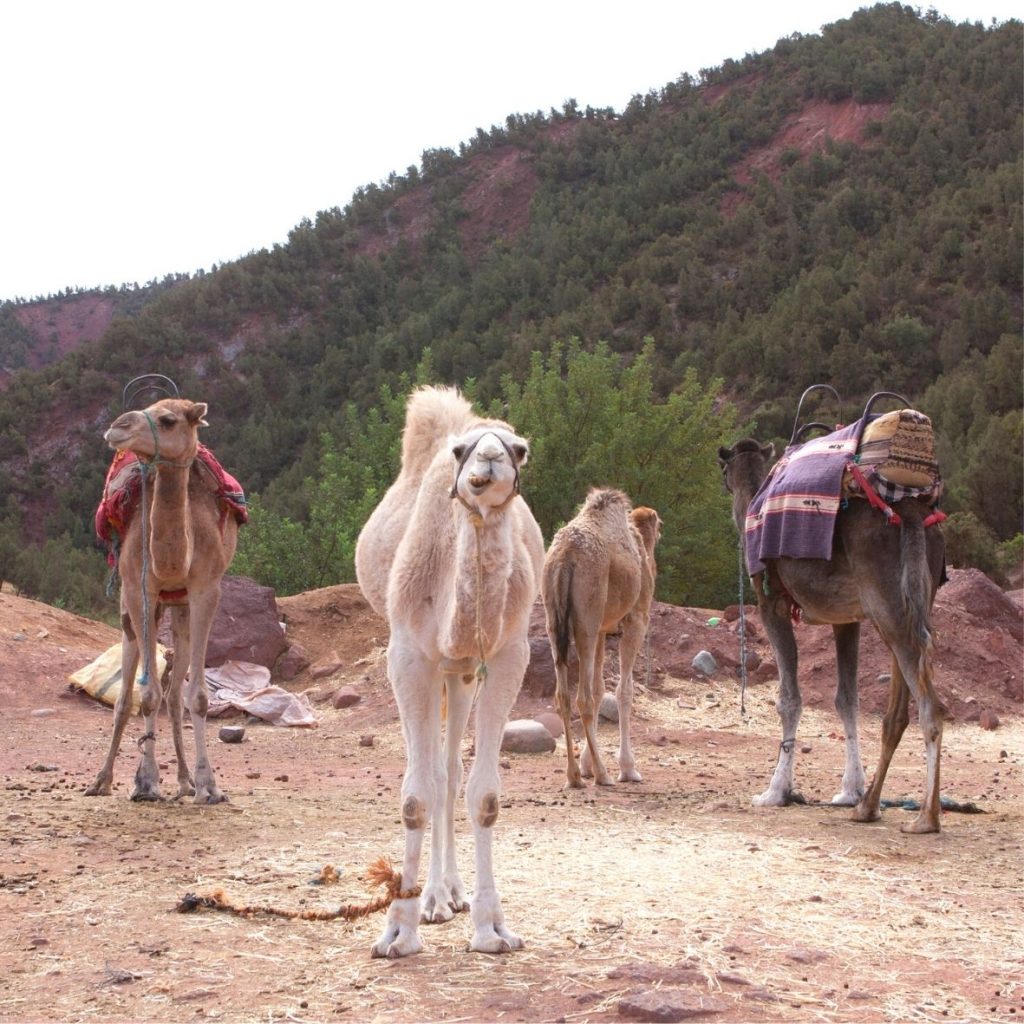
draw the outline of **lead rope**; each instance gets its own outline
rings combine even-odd
[[[477,689],[486,681],[488,673],[485,655],[482,625],[482,600],[483,578],[482,551],[482,539],[483,519],[479,512],[472,512],[469,519],[475,529],[477,574],[476,617],[476,634],[479,656],[479,662],[475,672]]]
[[[741,696],[741,716],[746,719],[745,693],[747,682],[746,640],[746,623],[744,597],[744,585],[745,570],[743,546],[743,538],[741,534],[738,545],[738,567],[739,617],[739,643]]]
[[[149,642],[150,620],[150,606],[148,590],[149,552],[148,503],[147,499],[146,484],[150,464],[140,461],[141,488],[142,578],[141,582],[143,615],[142,630],[142,640],[144,649],[143,660],[143,671],[138,680],[139,685],[145,687],[150,681],[150,647]]]

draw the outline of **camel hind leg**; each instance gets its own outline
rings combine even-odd
[[[205,675],[205,657],[210,630],[220,597],[219,582],[215,585],[205,589],[197,588],[189,591],[189,631],[190,635],[188,681],[185,700],[191,719],[196,752],[194,778],[195,786],[194,804],[214,804],[227,801],[228,797],[218,787],[208,754],[206,731],[209,698]]]
[[[860,623],[855,622],[833,626],[837,663],[838,684],[835,699],[835,706],[844,728],[846,755],[845,767],[840,792],[834,795],[831,802],[836,805],[851,806],[858,804],[866,789],[866,779],[860,752],[858,726],[858,685],[857,678],[860,630]]]
[[[596,785],[611,786],[613,782],[604,765],[598,745],[597,732],[600,705],[604,695],[603,665],[604,661],[605,637],[599,631],[594,642],[581,644],[577,635],[577,650],[580,659],[579,696],[580,715],[587,741],[586,748],[581,755],[581,771],[584,778],[593,775]]]
[[[619,781],[641,782],[642,777],[636,766],[631,744],[631,717],[634,689],[633,671],[636,658],[647,630],[647,617],[638,612],[633,612],[623,620],[621,636],[619,642],[619,678],[616,693],[619,721],[619,748],[618,753]]]

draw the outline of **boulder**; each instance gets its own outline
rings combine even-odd
[[[693,659],[691,665],[692,668],[705,676],[712,676],[718,667],[714,657],[706,650],[701,650]]]
[[[344,687],[335,692],[332,703],[335,709],[342,709],[354,706],[362,701],[362,696],[352,688]]]
[[[500,750],[513,753],[549,753],[555,750],[556,744],[554,737],[541,722],[523,719],[508,722],[505,728]]]
[[[553,712],[542,712],[536,716],[535,720],[541,723],[556,740],[564,734],[564,727],[562,719],[560,715]]]
[[[292,642],[278,659],[274,667],[274,676],[283,681],[290,681],[294,679],[310,666],[311,660],[308,653],[302,645],[296,642]]]
[[[249,578],[238,576],[226,576],[222,579],[220,604],[212,626],[206,653],[206,667],[220,666],[228,661],[250,662],[271,669],[287,646],[273,589],[259,585]],[[158,641],[166,646],[173,646],[169,615],[164,615],[158,634]]]

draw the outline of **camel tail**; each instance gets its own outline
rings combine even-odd
[[[551,581],[554,585],[546,595],[549,634],[552,639],[556,665],[567,665],[571,637],[573,565],[569,565],[560,567]]]
[[[925,529],[919,507],[913,502],[903,502],[899,512],[902,522],[900,529],[901,591],[909,636],[919,650],[919,669],[922,674],[927,674],[932,648],[932,636],[930,614],[933,586],[928,562]]]

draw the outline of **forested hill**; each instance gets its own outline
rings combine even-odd
[[[32,560],[21,539],[88,549],[92,517],[107,456],[97,436],[119,407],[123,383],[140,372],[166,372],[188,394],[211,404],[208,443],[257,498],[260,511],[297,530],[309,528],[331,471],[367,504],[393,471],[395,418],[410,378],[466,383],[478,401],[513,403],[518,388],[591,353],[612,377],[634,365],[646,337],[651,404],[682,394],[708,397],[723,431],[755,426],[760,437],[788,438],[797,398],[807,385],[827,380],[843,393],[847,420],[875,389],[899,390],[936,420],[949,510],[959,513],[959,537],[978,561],[1021,529],[1022,27],[958,24],[895,3],[864,9],[814,35],[782,38],[772,50],[679,79],[615,112],[566,103],[561,110],[508,117],[459,148],[426,151],[418,164],[295,227],[287,242],[170,288],[131,318],[115,319],[102,337],[39,371],[18,370],[0,397],[0,489],[8,495],[0,531],[0,566],[9,579]],[[353,478],[357,450],[379,476]]]

